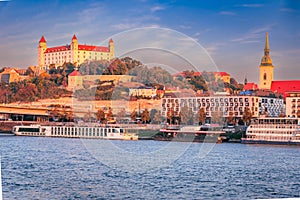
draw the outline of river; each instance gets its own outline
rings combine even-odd
[[[229,199],[282,198],[300,198],[300,146],[249,145],[234,143],[212,144],[202,143],[167,142],[146,140],[142,141],[112,141],[80,139],[1,136],[0,143],[2,175],[3,199],[117,199]]]

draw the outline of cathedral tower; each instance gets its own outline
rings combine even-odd
[[[271,84],[273,80],[274,74],[274,67],[272,63],[272,60],[270,56],[270,51],[268,37],[268,31],[266,34],[265,48],[264,51],[264,55],[261,60],[261,63],[259,68],[260,72],[259,85],[259,89],[269,89],[271,88]]]
[[[44,52],[46,51],[47,47],[46,41],[44,37],[45,36],[42,36],[39,42],[38,49],[38,67],[39,65],[40,69],[44,69],[45,63],[45,59]]]

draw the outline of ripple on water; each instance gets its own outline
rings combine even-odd
[[[81,140],[77,139],[21,137],[0,138],[0,148],[1,154],[3,195],[4,199],[242,199],[299,197],[300,185],[299,180],[300,174],[299,170],[300,162],[300,148],[280,146],[260,146],[236,144],[221,144],[215,145],[211,152],[203,158],[199,158],[199,152],[202,144],[191,144],[181,156],[169,165],[160,167],[146,172],[132,173],[112,168],[102,163],[90,154]],[[134,142],[114,141],[118,148],[134,153],[145,154],[156,151],[165,146],[168,142],[142,141]],[[140,168],[145,163],[129,163]],[[159,157],[158,163],[164,163],[164,157]],[[107,156],[115,157],[114,152]]]

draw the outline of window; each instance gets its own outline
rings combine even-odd
[[[263,80],[267,80],[267,75],[268,74],[264,73],[263,78]]]

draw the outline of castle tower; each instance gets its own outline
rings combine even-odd
[[[114,57],[114,43],[112,39],[110,39],[109,42],[110,57],[110,59],[111,61]]]
[[[78,41],[76,35],[74,34],[72,38],[71,46],[72,62],[75,66],[76,65],[78,61]]]
[[[274,71],[274,67],[272,63],[272,60],[270,56],[270,51],[268,37],[268,31],[266,34],[265,48],[264,51],[264,55],[261,60],[261,63],[259,69],[260,71],[259,86],[260,89],[269,89],[271,88],[271,84],[273,80]]]
[[[45,57],[44,52],[46,51],[47,47],[46,41],[44,37],[45,36],[42,36],[39,42],[38,49],[38,65],[40,69],[44,69],[45,67]]]

